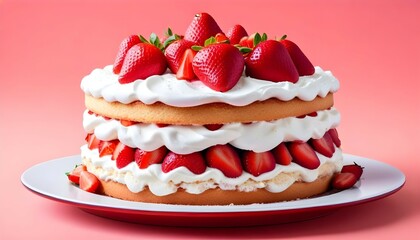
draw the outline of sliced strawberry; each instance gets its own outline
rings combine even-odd
[[[244,27],[238,24],[236,25],[235,25],[228,30],[226,34],[227,38],[229,39],[231,44],[238,44],[242,38],[248,36],[248,34]]]
[[[176,41],[175,41],[168,46],[167,47],[164,54],[167,60],[168,66],[172,73],[176,74],[182,62],[182,59],[186,50],[191,48],[194,44],[193,42],[185,40],[186,39],[181,39]]]
[[[88,133],[85,138],[85,141],[88,143],[89,142],[91,137],[93,134],[92,133]]]
[[[74,183],[78,185],[79,183],[80,177],[80,173],[87,170],[86,166],[81,164],[82,165],[76,165],[74,169],[70,172],[67,172],[66,174],[69,180]]]
[[[275,168],[275,159],[273,155],[270,151],[259,153],[258,153],[251,151],[245,151],[243,154],[242,164],[243,164],[245,170],[254,176],[258,176],[264,173],[271,171]]]
[[[315,73],[315,69],[311,62],[310,61],[305,55],[299,47],[293,42],[289,40],[285,39],[284,39],[279,42],[285,46],[300,76],[312,75]]]
[[[141,42],[139,35],[131,35],[127,37],[126,37],[120,44],[118,52],[115,60],[113,66],[113,71],[115,74],[119,74],[121,70],[123,63],[127,53],[131,47]]]
[[[158,126],[160,128],[166,127],[170,125],[171,124],[157,123],[156,122],[156,126]]]
[[[195,74],[194,73],[192,64],[194,57],[195,56],[197,52],[196,52],[191,49],[187,49],[184,53],[183,57],[182,58],[181,63],[176,74],[176,78],[178,79],[189,80],[193,80],[197,78]]]
[[[110,141],[100,141],[98,148],[99,152],[99,156],[102,157],[106,155],[112,155],[116,147],[119,142],[118,140],[112,140]]]
[[[91,150],[98,148],[100,141],[93,133],[91,133],[87,135],[86,139],[88,148]]]
[[[193,59],[193,70],[197,77],[207,86],[215,91],[226,92],[236,85],[242,75],[244,67],[244,58],[237,48],[229,44],[220,43],[218,44],[212,44],[200,50]]]
[[[195,43],[201,46],[203,46],[206,39],[216,35],[217,33],[221,33],[222,31],[221,29],[212,16],[207,13],[199,13],[197,14],[196,14],[193,20],[187,29],[184,36],[184,39]]]
[[[339,139],[337,130],[334,128],[330,129],[328,132],[330,135],[332,139],[332,140],[336,146],[336,147],[340,147],[341,145],[341,140]]]
[[[125,126],[126,127],[136,124],[136,122],[128,120],[125,120],[121,119],[120,121],[121,125]]]
[[[334,189],[341,190],[348,189],[354,186],[358,179],[353,173],[345,172],[346,173],[341,173],[335,174],[333,179],[332,181],[332,185]]]
[[[292,161],[292,157],[284,142],[282,142],[276,147],[272,150],[275,158],[276,162],[277,163],[281,165],[289,165]]]
[[[87,171],[82,171],[80,174],[80,176],[79,187],[83,190],[88,192],[95,193],[98,188],[100,184],[100,182],[98,178],[93,174]]]
[[[217,33],[215,36],[216,43],[227,43],[229,42],[229,38],[223,33]]]
[[[295,141],[293,142],[288,143],[287,147],[289,151],[292,156],[294,162],[305,168],[310,169],[315,169],[319,167],[320,165],[320,161],[318,157],[315,152],[308,143],[304,142]]]
[[[211,131],[214,131],[219,129],[224,126],[222,125],[224,124],[207,124],[205,125],[204,126],[204,127]]]
[[[304,114],[296,117],[299,118],[312,117],[316,117],[318,115],[316,111],[312,112],[307,114]]]
[[[242,37],[239,42],[239,45],[243,47],[247,47],[253,49],[255,47],[254,44],[254,39],[256,35],[256,33],[254,33],[249,36]]]
[[[149,166],[153,164],[155,164],[162,163],[165,156],[166,156],[167,152],[167,148],[163,146],[153,151],[145,151],[137,148],[135,151],[134,156],[134,160],[137,164],[140,169],[145,169]]]
[[[307,115],[311,117],[316,117],[318,115],[316,111],[312,112],[308,114]]]
[[[322,138],[316,139],[310,139],[310,141],[309,142],[314,149],[314,150],[323,155],[330,158],[333,154],[335,151],[335,149],[333,141],[331,137],[327,131]]]
[[[121,169],[129,164],[134,161],[134,153],[135,149],[125,145],[123,143],[119,142],[114,151],[112,157],[113,160],[116,160],[116,164],[117,168]]]
[[[179,167],[185,167],[195,174],[200,174],[205,172],[206,168],[206,166],[205,161],[200,152],[196,152],[189,154],[177,154],[173,152],[169,152],[164,159],[164,160],[161,167],[162,167],[162,172],[167,173]]]
[[[233,178],[239,177],[242,173],[242,168],[240,159],[237,153],[234,148],[229,145],[217,145],[209,148],[206,153],[206,159],[208,167],[216,168],[223,172],[226,177]]]
[[[153,75],[162,75],[166,71],[167,65],[166,59],[164,55],[161,50],[157,47],[151,44],[147,43],[138,43],[130,48],[125,57],[118,80],[122,84],[130,83],[136,80],[141,79],[145,79]]]
[[[360,179],[360,178],[363,173],[363,167],[362,167],[356,163],[352,164],[354,165],[346,165],[342,167],[341,173],[352,173],[356,176],[357,180]]]
[[[254,78],[276,82],[288,81],[294,83],[298,82],[299,75],[293,62],[289,54],[286,49],[282,44],[277,41],[273,40],[267,40],[261,42],[251,51],[246,59],[246,75]]]

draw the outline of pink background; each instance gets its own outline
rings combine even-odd
[[[183,1],[36,1],[16,1],[0,0],[0,178],[3,188],[0,197],[0,239],[59,239],[76,237],[101,239],[176,238],[196,238],[205,236],[211,238],[251,238],[388,239],[403,235],[406,239],[416,233],[420,222],[419,157],[415,148],[419,149],[420,96],[420,2],[415,0],[387,1],[327,1],[294,0],[272,1]],[[341,82],[341,88],[336,97],[336,107],[342,112],[342,124],[338,128],[345,152],[380,160],[399,168],[407,175],[407,183],[401,191],[385,199],[341,210],[329,216],[306,222],[254,228],[211,229],[166,228],[123,223],[96,217],[69,206],[42,198],[26,190],[20,182],[20,175],[28,168],[38,163],[60,157],[77,154],[85,136],[82,126],[83,94],[79,86],[81,78],[95,68],[104,66],[113,62],[119,42],[128,34],[137,33],[149,35],[152,31],[161,34],[168,25],[176,32],[183,33],[195,13],[202,11],[210,12],[224,30],[239,22],[250,32],[265,32],[272,37],[288,34],[290,39],[297,42],[314,64],[331,70]]]

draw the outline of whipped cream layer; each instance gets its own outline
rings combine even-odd
[[[282,142],[298,140],[306,141],[312,138],[317,139],[322,137],[329,129],[337,127],[340,121],[340,113],[334,108],[317,111],[317,117],[306,116],[302,118],[290,117],[268,122],[238,123],[232,123],[223,125],[220,129],[212,131],[203,126],[197,125],[171,125],[164,127],[159,127],[154,124],[149,124],[139,123],[129,126],[123,126],[118,120],[112,119],[106,120],[105,118],[91,114],[86,110],[83,115],[83,126],[86,132],[90,133],[94,133],[97,138],[106,141],[118,139],[124,144],[134,148],[139,148],[146,151],[152,151],[162,146],[166,146],[170,150],[176,153],[182,154],[186,154],[203,150],[209,147],[219,144],[230,144],[237,148],[257,152],[263,152],[271,150]]]
[[[324,71],[319,67],[315,67],[315,73],[310,76],[304,76],[300,77],[297,83],[285,82],[274,82],[256,79],[250,77],[242,76],[239,81],[231,90],[222,93],[212,90],[199,81],[188,81],[176,79],[175,75],[168,72],[162,75],[155,75],[143,80],[137,80],[131,83],[121,85],[118,81],[118,75],[114,74],[112,70],[112,64],[102,69],[95,69],[88,75],[82,79],[81,86],[82,90],[87,94],[97,98],[103,98],[109,102],[118,102],[126,104],[136,101],[140,101],[146,104],[152,104],[157,102],[161,102],[167,105],[178,107],[188,107],[201,105],[216,102],[220,102],[235,106],[243,106],[248,105],[256,101],[263,101],[272,98],[276,98],[284,101],[288,101],[296,97],[304,101],[313,101],[317,96],[324,97],[329,93],[338,91],[339,87],[339,81],[334,77],[330,71]]]
[[[162,172],[160,163],[151,165],[146,169],[140,169],[135,162],[132,162],[125,167],[120,169],[116,168],[116,161],[111,160],[110,156],[99,157],[98,149],[91,150],[85,145],[81,147],[81,154],[83,163],[87,166],[88,170],[96,175],[101,179],[107,181],[114,181],[126,185],[131,192],[137,193],[148,187],[152,193],[158,196],[168,195],[176,192],[180,187],[190,194],[199,194],[209,189],[219,188],[225,190],[235,190],[248,192],[264,188],[271,192],[282,192],[295,182],[299,181],[308,182],[313,182],[319,177],[329,175],[341,171],[343,164],[342,150],[337,147],[333,156],[329,158],[317,153],[321,163],[319,168],[312,170],[306,169],[295,163],[285,166],[277,164],[274,170],[263,174],[257,177],[245,172],[240,176],[236,178],[226,178],[221,171],[215,168],[208,167],[204,173],[200,174],[194,174],[184,167],[177,168],[167,173]]]

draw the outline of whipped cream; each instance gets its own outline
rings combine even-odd
[[[335,172],[339,172],[343,165],[342,149],[336,148],[333,156],[329,158],[317,153],[318,158],[320,159],[321,165],[317,169],[311,170],[304,168],[297,164],[292,162],[290,165],[284,166],[276,164],[275,169],[269,172],[262,174],[257,177],[245,172],[240,176],[236,178],[226,178],[221,171],[215,168],[208,167],[204,173],[200,174],[194,174],[184,167],[177,168],[167,173],[162,172],[161,168],[161,164],[154,164],[145,169],[140,169],[135,162],[132,162],[125,167],[120,169],[116,168],[116,161],[111,160],[110,156],[99,157],[98,149],[91,150],[85,145],[81,147],[81,154],[83,163],[87,166],[88,170],[96,175],[101,179],[106,181],[111,180],[126,185],[131,192],[137,193],[148,187],[152,193],[158,196],[168,195],[175,192],[180,188],[191,194],[199,194],[209,189],[219,188],[225,190],[235,190],[248,192],[264,188],[271,192],[281,192],[297,181],[310,182],[314,181],[320,176],[330,175]]]
[[[203,126],[197,125],[181,126],[183,125],[171,125],[159,128],[156,124],[152,124],[138,123],[127,127],[122,125],[118,120],[112,119],[106,120],[105,118],[91,114],[86,110],[83,115],[83,126],[86,132],[90,133],[94,133],[97,138],[106,141],[118,139],[124,144],[134,148],[138,148],[148,151],[152,151],[162,146],[166,146],[170,150],[179,154],[186,154],[203,150],[209,147],[219,144],[230,144],[237,148],[257,152],[263,152],[271,150],[282,142],[298,140],[306,141],[312,138],[316,139],[322,137],[329,129],[337,127],[340,121],[340,113],[334,108],[317,111],[317,116],[313,117],[309,116],[302,118],[290,117],[267,122],[262,121],[245,124],[243,123],[232,123],[223,125],[220,129],[212,131]]]
[[[188,81],[176,79],[175,75],[168,72],[162,75],[157,75],[151,76],[144,80],[137,80],[131,83],[121,85],[118,81],[118,75],[114,74],[112,70],[112,64],[102,69],[96,69],[82,79],[81,86],[82,90],[87,94],[97,98],[102,98],[109,102],[119,102],[126,104],[136,101],[140,101],[146,104],[152,104],[157,102],[161,102],[167,105],[178,107],[188,107],[201,105],[216,102],[220,102],[236,106],[243,106],[248,105],[256,101],[263,101],[272,98],[276,98],[284,101],[288,101],[296,97],[304,101],[311,101],[318,96],[324,97],[329,93],[338,91],[339,87],[339,81],[334,77],[330,71],[324,71],[319,67],[315,67],[315,73],[310,76],[304,76],[300,77],[297,83],[285,82],[274,82],[256,79],[250,77],[242,76],[238,82],[231,90],[222,93],[212,90],[199,81]]]

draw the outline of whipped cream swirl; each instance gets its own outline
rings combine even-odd
[[[315,67],[315,73],[310,76],[304,76],[300,77],[297,83],[285,82],[273,82],[242,76],[238,82],[231,90],[222,93],[212,90],[199,81],[188,81],[176,79],[175,75],[168,72],[162,75],[157,75],[151,76],[144,80],[137,80],[131,83],[121,85],[118,81],[118,75],[114,74],[112,70],[112,64],[102,69],[96,69],[82,79],[81,86],[82,90],[87,94],[97,98],[102,98],[109,102],[118,102],[126,104],[136,101],[140,101],[146,104],[152,104],[157,102],[161,102],[167,105],[178,107],[188,107],[201,105],[216,102],[220,102],[235,106],[245,106],[257,101],[263,101],[272,98],[276,98],[284,101],[288,101],[296,97],[304,101],[311,101],[318,96],[324,97],[329,93],[338,91],[339,87],[339,81],[334,77],[330,71],[324,71],[319,67]]]
[[[237,148],[257,152],[264,152],[272,149],[282,142],[298,140],[306,141],[312,138],[321,138],[329,129],[337,127],[340,121],[340,113],[334,108],[317,111],[317,117],[306,116],[302,118],[290,117],[268,122],[255,122],[246,124],[242,123],[232,123],[223,125],[220,129],[212,131],[203,126],[197,125],[184,126],[178,125],[171,125],[164,127],[159,127],[154,124],[150,124],[138,123],[127,127],[122,125],[119,120],[111,119],[107,120],[100,116],[96,116],[85,111],[83,115],[83,126],[86,132],[95,134],[99,139],[107,141],[117,139],[128,146],[142,149],[146,151],[152,151],[162,146],[166,146],[170,150],[179,154],[186,154],[203,150],[209,147],[219,144],[230,144]]]

